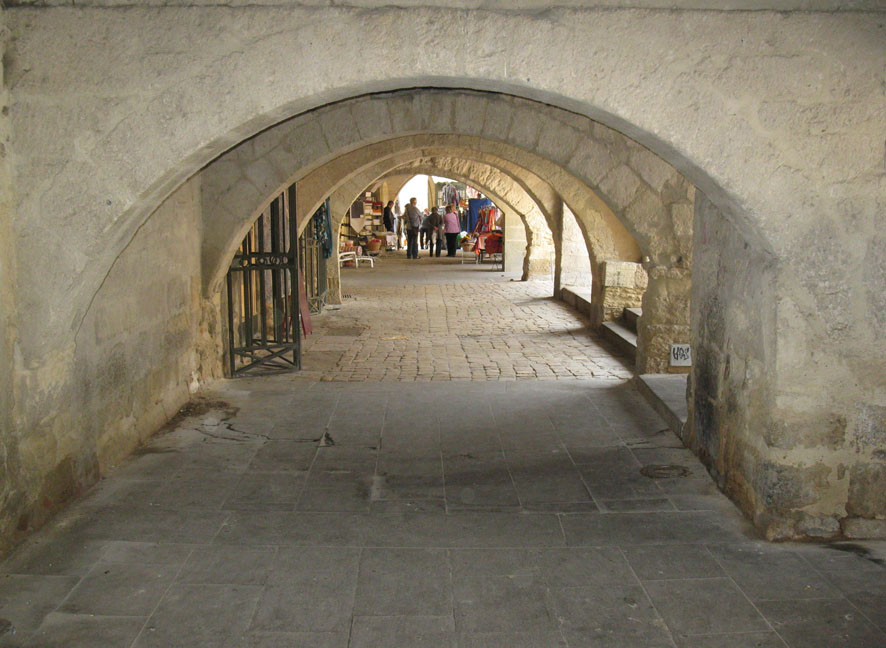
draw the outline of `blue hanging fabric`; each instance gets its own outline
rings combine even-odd
[[[314,214],[314,231],[315,239],[320,245],[324,259],[330,259],[332,252],[332,230],[331,226],[329,198],[327,198]]]

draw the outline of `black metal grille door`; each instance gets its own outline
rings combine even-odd
[[[254,223],[234,257],[227,276],[229,351],[230,374],[234,376],[248,372],[262,371],[266,372],[293,371],[301,368],[298,291],[297,222],[295,215],[295,185],[284,194],[280,194]]]
[[[321,242],[322,236],[322,224],[327,217],[327,205],[323,204],[312,217],[307,224],[298,241],[299,251],[299,261],[305,282],[308,304],[312,313],[320,313],[325,306],[328,288],[327,284],[326,259],[323,254]]]

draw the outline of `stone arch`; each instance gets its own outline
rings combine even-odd
[[[546,219],[550,228],[556,227],[552,220],[552,207],[558,197],[550,186],[544,186],[545,192],[543,196],[527,183],[532,179],[536,185],[544,185],[543,181],[524,169],[503,159],[467,148],[439,146],[405,146],[393,153],[379,154],[373,145],[342,156],[331,163],[317,169],[298,183],[299,195],[299,213],[312,213],[329,193],[359,176],[364,187],[389,170],[415,159],[445,159],[447,168],[457,170],[458,165],[467,166],[460,173],[461,177],[468,177],[472,173],[480,175],[476,180],[500,196],[505,196],[511,205],[522,205],[515,210],[527,213],[534,204]]]
[[[485,192],[497,196],[502,203],[511,206],[513,212],[540,221],[531,223],[527,232],[530,241],[546,225],[548,230],[556,227],[553,211],[559,199],[550,187],[546,187],[545,195],[539,199],[539,193],[526,184],[527,177],[532,174],[500,158],[479,153],[473,149],[441,147],[406,147],[393,154],[381,155],[371,146],[343,156],[309,174],[298,186],[300,213],[312,213],[327,196],[341,186],[347,186],[356,176],[358,188],[354,195],[391,168],[416,159],[434,157],[436,167],[457,174],[459,178],[477,181]],[[538,263],[532,268],[530,255],[530,267],[526,267],[526,274],[535,273],[548,274]],[[549,231],[546,236],[535,240],[551,240]],[[544,184],[536,176],[534,184]]]
[[[846,507],[870,518],[875,514],[851,501],[854,483],[876,482],[873,449],[861,447],[848,459],[852,430],[865,430],[870,408],[883,406],[878,382],[884,359],[882,305],[884,275],[876,264],[885,246],[877,228],[882,210],[882,96],[874,82],[885,68],[880,25],[867,14],[799,12],[637,12],[632,10],[556,9],[539,13],[318,7],[306,11],[270,8],[252,13],[208,6],[199,20],[182,19],[195,7],[138,8],[104,12],[101,20],[83,20],[83,8],[8,11],[15,45],[9,79],[15,149],[17,261],[25,278],[32,259],[52,259],[51,267],[16,290],[16,421],[25,436],[71,429],[64,414],[43,416],[46,403],[64,403],[71,388],[87,388],[75,362],[76,333],[151,213],[189,177],[229,147],[290,116],[354,96],[413,87],[473,88],[512,94],[567,109],[622,131],[675,165],[704,193],[696,203],[704,270],[718,281],[693,297],[700,396],[692,402],[708,446],[722,442],[737,459],[728,485],[766,527],[781,522],[784,536],[801,521],[845,518]],[[421,32],[427,29],[446,47],[381,37],[367,48],[362,35]],[[312,36],[317,24],[332,25],[336,57],[318,57]],[[834,421],[844,421],[846,447],[831,453]],[[165,35],[160,53],[142,35],[147,25]],[[77,43],[78,56],[63,56],[45,43]],[[722,436],[715,421],[718,412],[731,419]],[[803,440],[784,433],[780,426],[805,430]],[[810,491],[812,501],[786,495]],[[478,42],[483,55],[467,55]],[[813,359],[804,350],[820,349]]]
[[[299,213],[312,213],[325,197],[352,174],[379,161],[416,151],[424,154],[458,152],[467,157],[483,159],[517,179],[541,209],[555,235],[555,271],[554,294],[559,297],[562,238],[560,225],[569,204],[583,234],[591,265],[592,285],[592,321],[597,324],[619,309],[604,306],[600,267],[603,260],[640,261],[640,249],[631,234],[638,232],[647,246],[642,252],[651,260],[653,281],[668,280],[669,301],[659,300],[646,305],[640,327],[638,355],[640,371],[660,370],[666,362],[669,342],[688,339],[688,299],[691,256],[691,203],[694,191],[674,170],[670,181],[659,177],[660,189],[672,206],[665,210],[649,184],[639,183],[614,193],[620,201],[643,206],[628,212],[629,232],[606,202],[579,179],[541,156],[516,146],[476,136],[426,133],[380,140],[354,148],[312,168],[299,178]],[[245,153],[236,148],[220,167],[211,164],[205,172],[210,176],[203,193],[206,218],[204,226],[204,278],[210,293],[221,278],[242,232],[272,198],[259,195],[260,187],[281,189],[298,176],[287,175],[283,163],[268,164],[285,144],[279,140],[300,132],[304,125],[294,122],[262,136],[263,141],[246,148]],[[348,131],[339,113],[334,111],[316,126],[320,132]],[[627,181],[629,170],[623,164],[617,168],[615,189]],[[410,103],[405,114],[396,113],[396,119],[418,120]],[[676,304],[679,314],[660,312],[659,308],[674,308]],[[362,114],[366,112],[358,107],[347,114]],[[239,199],[236,205],[229,204],[228,196]],[[661,295],[664,291],[656,289],[649,295]],[[350,132],[360,138],[356,126]],[[610,142],[608,146],[618,153],[617,147]],[[370,127],[363,125],[363,132],[371,132]],[[660,268],[675,265],[669,272]],[[236,180],[249,177],[250,183]],[[254,157],[257,149],[264,157]]]
[[[471,183],[479,188],[499,206],[518,215],[523,223],[527,240],[527,252],[524,261],[523,277],[528,278],[531,274],[532,253],[535,249],[537,258],[545,253],[544,239],[551,243],[551,236],[544,216],[535,203],[524,199],[515,204],[513,200],[499,193],[495,188],[475,179],[476,175],[462,175],[445,160],[433,159],[415,159],[391,170],[386,162],[355,175],[330,195],[330,202],[334,214],[352,203],[371,182],[383,180],[388,174],[401,174],[404,169],[408,169],[407,177],[421,174],[430,175],[447,175],[453,179]],[[335,253],[327,263],[327,277],[331,279],[329,285],[333,304],[340,298],[340,267]],[[334,232],[341,221],[340,217],[332,223]],[[536,273],[541,274],[541,267],[535,267]]]
[[[404,146],[400,137],[425,133],[437,137],[448,135],[464,138],[465,146],[481,146],[505,159],[517,160],[560,190],[561,195],[581,194],[570,202],[575,213],[599,213],[611,230],[622,224],[656,265],[670,266],[691,257],[692,186],[676,170],[636,142],[587,119],[553,107],[499,95],[457,91],[426,90],[360,98],[327,107],[277,125],[222,156],[206,169],[205,208],[213,220],[221,219],[226,225],[205,225],[205,232],[228,232],[248,227],[272,196],[283,187],[336,158],[375,142],[377,152]],[[235,236],[225,241],[207,240],[208,253],[225,259],[237,240]],[[300,175],[292,169],[306,169]]]

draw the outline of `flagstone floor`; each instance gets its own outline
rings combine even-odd
[[[0,564],[0,647],[77,648],[494,648],[601,647],[650,648],[886,647],[886,543],[770,544],[762,541],[693,457],[623,378],[616,359],[604,357],[581,320],[549,302],[535,286],[511,286],[506,277],[460,282],[467,297],[458,297],[454,279],[431,281],[433,275],[397,274],[378,272],[370,290],[352,279],[353,303],[319,321],[317,343],[305,353],[308,373],[219,381],[150,442]],[[411,344],[384,348],[385,357],[399,353],[399,380],[388,374],[354,383],[344,366],[370,366],[384,336],[400,335]],[[322,369],[310,368],[334,328],[361,327],[340,349],[354,357]],[[463,351],[468,371],[430,355],[433,373],[422,374],[423,339],[438,335],[443,349]],[[488,343],[514,336],[535,339],[542,361],[535,367],[523,345],[512,356]],[[470,314],[473,301],[509,318],[524,311],[524,321],[481,329],[482,317]],[[591,347],[562,353],[576,364],[550,362],[553,346]],[[557,379],[560,364],[573,374],[567,379],[541,380],[545,365]],[[513,380],[489,373],[493,360],[500,372],[513,366]],[[470,362],[476,348],[486,356],[475,373]],[[526,358],[535,375],[518,373]]]

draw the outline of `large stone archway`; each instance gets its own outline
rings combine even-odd
[[[293,135],[291,157],[266,159],[291,170],[324,163],[344,152],[342,142],[378,116],[390,129],[376,137],[437,131],[454,119],[475,135],[531,149],[597,191],[613,212],[627,219],[632,212],[690,211],[683,197],[632,191],[623,201],[613,197],[638,182],[653,186],[663,158],[696,187],[693,257],[693,311],[694,385],[690,441],[704,454],[723,485],[772,536],[847,532],[884,518],[883,503],[868,494],[883,490],[880,431],[884,372],[882,237],[882,136],[886,115],[880,84],[886,64],[880,14],[602,10],[583,7],[542,12],[330,7],[231,7],[23,7],[2,13],[12,36],[3,61],[9,96],[9,163],[13,195],[12,238],[3,278],[8,339],[2,350],[12,370],[1,387],[13,394],[7,457],[13,457],[3,491],[3,529],[40,523],[39,501],[57,502],[134,444],[132,425],[147,431],[186,398],[190,372],[201,373],[194,332],[209,326],[201,316],[200,217],[204,178],[195,173],[239,142],[256,150],[275,124],[357,96],[413,88],[464,88],[511,95],[491,114],[486,95],[429,101],[430,92],[402,93],[395,101],[414,105],[419,122],[393,122],[383,100],[329,107],[333,123],[354,125],[325,132],[315,120]],[[679,252],[652,259],[667,280],[678,281]],[[431,28],[441,47],[386,35],[424,32]],[[600,147],[623,147],[627,158],[609,169]],[[329,57],[314,45],[318,24],[328,31]],[[172,318],[144,325],[158,302]],[[174,230],[190,241],[163,247]],[[300,144],[322,139],[325,155]],[[636,172],[647,167],[652,183]],[[68,403],[90,403],[74,412]],[[158,358],[150,368],[138,359]]]
[[[311,173],[298,183],[299,213],[312,213],[327,196],[335,195],[339,187],[349,187],[351,199],[372,182],[409,162],[424,160],[423,165],[453,173],[460,179],[470,179],[521,216],[530,215],[540,221],[532,226],[531,232],[540,233],[539,225],[549,230],[555,227],[552,212],[559,198],[552,189],[531,173],[503,159],[466,148],[441,146],[417,147],[408,146],[391,153],[380,155],[370,146],[368,152],[362,149],[343,156]],[[546,189],[542,199],[527,181]],[[543,272],[540,268],[527,268],[527,272]],[[551,242],[550,230],[545,237]]]
[[[576,127],[561,120],[576,117],[555,108],[495,95],[424,90],[413,98],[411,93],[367,97],[317,111],[277,126],[229,152],[205,170],[204,204],[210,273],[214,278],[240,239],[230,233],[244,231],[277,192],[289,184],[317,172],[323,183],[340,176],[335,159],[346,165],[344,155],[363,151],[364,164],[406,150],[432,146],[465,149],[491,155],[536,177],[523,183],[540,204],[556,203],[555,192],[587,221],[586,230],[601,239],[593,242],[601,259],[641,248],[654,264],[672,265],[690,260],[693,188],[680,174],[641,146],[621,135],[579,118]],[[334,150],[329,144],[327,132],[336,134]],[[577,141],[587,146],[582,155],[576,154]],[[458,117],[456,104],[471,117]],[[555,146],[558,141],[570,142],[565,148]],[[531,127],[528,136],[522,123]],[[546,146],[554,151],[545,155]]]
[[[501,207],[518,216],[523,224],[527,244],[523,267],[523,278],[550,275],[550,266],[554,246],[548,220],[537,204],[527,195],[517,183],[491,166],[473,161],[458,159],[433,157],[429,158],[406,156],[407,162],[390,160],[378,163],[354,175],[329,196],[333,217],[333,232],[339,227],[344,210],[371,184],[391,175],[407,174],[410,178],[415,175],[442,175],[471,184],[481,190]],[[332,256],[327,267],[327,275],[330,280],[330,289],[335,300],[335,292],[340,289],[339,280],[340,270],[336,255]],[[399,164],[392,169],[390,164]]]

